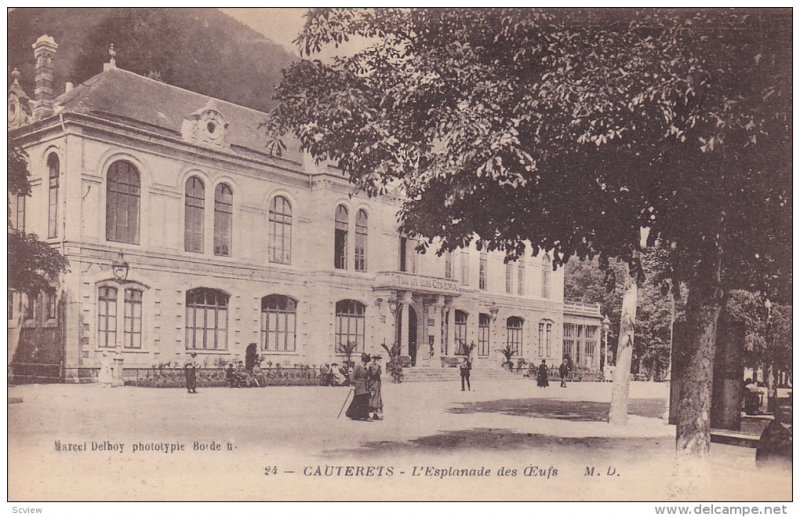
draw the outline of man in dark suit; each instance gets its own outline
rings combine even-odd
[[[467,358],[462,358],[459,364],[459,367],[461,379],[461,391],[465,391],[465,381],[467,390],[471,391],[470,381],[470,377],[471,363],[469,356],[465,357]]]

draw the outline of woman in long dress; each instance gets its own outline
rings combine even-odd
[[[381,386],[381,378],[382,370],[379,362],[381,359],[381,355],[373,355],[368,370],[368,386],[370,391],[369,410],[374,420],[383,420],[383,408]]]
[[[543,359],[538,369],[537,380],[537,385],[540,387],[549,387],[548,376],[548,368],[544,359]]]
[[[362,353],[361,358],[361,364],[356,364],[353,369],[351,376],[351,384],[354,389],[354,396],[352,401],[346,412],[346,416],[354,420],[369,420],[369,408],[370,392],[367,385],[368,377],[368,373],[366,367],[370,359],[368,354]]]

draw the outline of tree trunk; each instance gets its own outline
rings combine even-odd
[[[711,427],[721,429],[740,430],[741,407],[743,394],[743,381],[742,377],[745,334],[745,325],[730,320],[726,311],[723,307],[718,320],[714,369],[711,416]]]
[[[708,456],[710,449],[710,415],[712,394],[714,358],[718,318],[723,305],[724,297],[721,287],[721,254],[714,260],[713,267],[700,267],[689,283],[689,297],[687,303],[687,314],[688,348],[686,356],[687,361],[681,382],[676,419],[676,450],[679,455],[701,458]]]
[[[637,278],[628,274],[625,280],[621,312],[620,328],[615,363],[611,402],[609,413],[609,423],[613,425],[625,425],[627,421],[629,386],[636,317],[638,294]]]

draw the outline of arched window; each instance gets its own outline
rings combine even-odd
[[[140,178],[139,173],[135,166],[126,161],[117,161],[110,166],[107,177],[106,218],[106,237],[108,241],[139,244],[140,185]]]
[[[489,314],[480,313],[479,318],[479,325],[478,348],[478,356],[488,356],[490,348],[490,328],[491,318]]]
[[[543,298],[548,299],[549,297],[549,285],[550,275],[552,271],[552,265],[550,257],[548,255],[544,255],[541,268],[542,274],[542,283],[541,281],[542,294],[541,294]]]
[[[349,213],[347,208],[343,205],[338,205],[336,209],[335,220],[335,248],[334,267],[337,269],[347,269],[347,246],[349,226]]]
[[[48,215],[48,238],[57,237],[58,215],[59,183],[59,159],[57,154],[51,153],[48,158],[49,184]]]
[[[142,345],[142,291],[137,289],[125,289],[124,296],[124,347],[130,349],[141,349]]]
[[[296,301],[291,298],[280,295],[271,295],[261,298],[261,335],[262,351],[294,352],[296,348]]]
[[[455,330],[454,328],[455,335],[455,342],[456,350],[458,355],[465,355],[468,353],[467,342],[467,313],[460,310],[455,310]]]
[[[291,264],[291,259],[292,217],[292,211],[291,206],[288,200],[281,196],[275,196],[272,201],[270,206],[269,217],[270,224],[269,231],[269,258],[270,262],[274,263]]]
[[[226,183],[221,183],[216,187],[215,192],[214,219],[214,254],[220,256],[231,256],[232,212],[233,196],[231,188]]]
[[[117,289],[113,287],[105,286],[99,288],[98,297],[98,346],[103,347],[116,347],[117,316]]]
[[[365,306],[360,302],[353,300],[342,300],[336,303],[335,349],[337,353],[343,353],[344,347],[350,344],[355,344],[355,351],[364,350],[365,336]]]
[[[367,248],[368,226],[368,217],[366,211],[362,210],[357,211],[355,228],[356,232],[355,237],[355,271],[367,271]]]
[[[552,321],[540,321],[538,328],[538,347],[539,357],[543,358],[547,357],[551,357],[552,347]]]
[[[507,344],[513,352],[513,355],[522,355],[523,329],[523,319],[519,317],[509,317],[507,320]]]
[[[204,214],[205,192],[204,184],[200,178],[193,176],[186,181],[185,196],[185,230],[184,234],[185,246],[185,251],[203,253],[204,244]]]
[[[198,288],[186,292],[186,320],[185,324],[187,349],[216,350],[227,350],[228,308],[229,296],[223,292],[216,289]]]

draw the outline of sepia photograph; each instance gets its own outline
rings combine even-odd
[[[40,514],[49,502],[479,501],[648,503],[645,514],[788,514],[793,502],[792,188],[793,18],[792,8],[539,8],[535,7],[81,8],[20,6],[7,9],[7,512]]]

